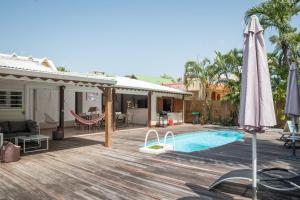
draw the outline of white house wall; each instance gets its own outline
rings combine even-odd
[[[0,109],[0,121],[5,121],[24,120],[25,118],[25,96],[26,98],[25,84],[22,82],[12,81],[0,79],[0,89],[5,89],[22,91],[23,93],[23,106],[24,107],[20,108]]]
[[[44,116],[48,115],[54,121],[58,121],[59,111],[59,92],[58,88],[55,88],[51,89],[36,89],[36,105],[33,107],[37,108],[35,110],[35,120],[39,123],[47,123],[46,121],[46,117]]]
[[[101,114],[102,112],[102,92],[96,91],[93,92],[97,93],[96,100],[94,101],[88,101],[87,98],[87,93],[85,92],[83,92],[82,99],[83,97],[82,102],[82,109],[83,113],[88,113],[88,109],[91,107],[98,107],[100,111]],[[74,98],[75,100],[75,97]]]
[[[163,93],[158,93],[154,92],[152,95],[151,100],[151,125],[154,126],[158,122],[157,111],[157,98],[160,97],[172,97],[178,99],[182,99],[182,95]],[[175,124],[176,123],[183,123],[184,119],[183,118],[182,113],[177,113],[173,112],[168,114],[169,118],[172,118]]]

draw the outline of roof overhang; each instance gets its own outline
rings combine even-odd
[[[113,88],[124,90],[142,91],[149,92],[164,93],[168,94],[181,95],[192,96],[192,93],[183,91],[181,92],[176,92],[161,90],[150,89],[146,89],[135,87],[123,86],[115,85],[117,86],[113,86]]]
[[[85,74],[78,74],[67,72],[57,72],[39,71],[20,69],[11,67],[1,66],[0,67],[0,78],[10,79],[25,80],[32,81],[53,83],[68,84],[80,86],[99,87],[105,87],[114,85],[116,82],[113,78],[96,76]]]

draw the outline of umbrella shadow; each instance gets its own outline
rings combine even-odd
[[[210,191],[207,189],[201,186],[195,184],[189,183],[184,184],[191,189],[197,196],[188,196],[179,198],[176,200],[200,200],[206,198],[210,198],[216,200],[220,199],[225,200],[231,200],[234,198],[230,196],[229,195],[212,191]]]

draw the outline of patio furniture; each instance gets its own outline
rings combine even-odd
[[[282,191],[287,191],[300,190],[300,175],[294,172],[281,168],[270,168],[268,169],[264,169],[257,171],[257,184],[260,186],[267,188],[271,190]],[[252,170],[248,169],[240,169],[238,170],[230,171],[222,176],[212,184],[209,188],[209,190],[211,190],[215,188],[219,185],[225,182],[233,182],[238,180],[241,181],[247,181],[252,182]]]
[[[128,126],[127,119],[127,115],[125,114],[116,112],[116,125],[117,127],[121,127]]]
[[[6,163],[15,162],[19,160],[20,158],[20,146],[14,145],[13,143],[6,141],[5,141],[1,147],[1,154],[0,152],[1,161]]]
[[[89,107],[88,112],[93,114],[100,111],[98,107]]]
[[[15,137],[15,144],[18,145],[20,140],[22,143],[23,153],[26,153],[40,151],[48,150],[49,146],[49,137],[44,135],[32,135],[28,136],[23,136]],[[26,143],[28,143],[29,142],[33,142],[39,144],[36,146],[26,147]],[[46,147],[44,148],[42,148],[42,142],[45,141],[46,141]]]
[[[164,127],[168,126],[168,112],[164,111],[161,111],[158,115],[158,120],[157,127]]]
[[[97,118],[88,120],[83,118],[79,115],[75,113],[75,112],[71,110],[70,112],[73,117],[80,123],[84,125],[92,125],[97,123],[102,120],[105,116],[106,115],[99,115],[99,117]]]
[[[9,140],[19,136],[23,136],[36,135],[40,134],[40,129],[38,125],[35,121],[30,120],[27,120],[23,121],[6,121],[0,122],[0,126],[3,134],[3,139],[5,139]]]
[[[300,136],[289,136],[285,138],[284,143],[285,141],[284,146],[289,148],[293,146],[293,141],[298,142],[300,142]]]
[[[292,136],[292,133],[295,132],[297,136],[298,134],[299,136],[299,133],[297,129],[297,126],[294,126],[292,121],[288,120],[285,125],[283,131],[279,134],[281,134],[281,137],[279,139],[283,141],[284,141],[290,136]]]

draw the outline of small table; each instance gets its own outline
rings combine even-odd
[[[23,153],[26,153],[40,151],[48,150],[49,148],[49,137],[44,135],[31,135],[29,136],[23,136],[15,137],[15,144],[18,145],[19,141],[19,140],[23,141]],[[27,147],[26,149],[26,142],[30,142],[31,141],[36,141],[38,144],[38,146],[31,147]],[[46,148],[42,148],[42,141],[46,141]]]

